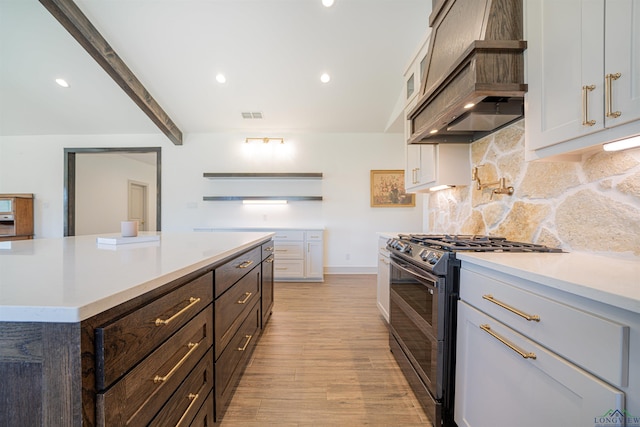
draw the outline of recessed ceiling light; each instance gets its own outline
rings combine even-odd
[[[215,76],[217,82],[222,84],[226,82],[226,77],[222,74],[220,73]]]
[[[465,109],[469,109],[473,107],[474,106],[476,105],[473,103],[468,103],[466,104],[465,104],[463,108]]]
[[[328,83],[331,79],[330,75],[327,73],[323,73],[320,77],[321,82],[326,83]]]
[[[67,88],[69,87],[69,85],[67,81],[61,78],[58,78],[54,80],[59,86]]]
[[[322,0],[322,2],[323,6],[328,7],[330,7],[334,4],[334,0]]]

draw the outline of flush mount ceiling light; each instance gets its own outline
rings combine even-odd
[[[275,141],[280,142],[280,144],[284,144],[284,138],[277,138],[264,137],[260,138],[247,138],[245,139],[245,143],[256,142],[262,142],[266,144],[270,142]]]
[[[215,77],[216,81],[221,84],[227,83],[226,82],[226,78],[223,73],[218,73]]]
[[[62,87],[67,88],[69,87],[69,85],[67,81],[61,78],[56,78],[55,81],[58,85]]]
[[[640,147],[640,134],[632,137],[625,139],[615,141],[604,144],[603,147],[604,151],[618,151],[633,148]]]
[[[326,83],[327,83],[331,80],[331,76],[327,73],[323,73],[320,77],[321,82]]]
[[[334,4],[334,0],[322,0],[322,2],[323,6],[328,7],[330,7]]]

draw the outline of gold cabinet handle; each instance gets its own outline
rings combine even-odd
[[[582,87],[582,126],[592,126],[596,124],[596,120],[588,120],[588,92],[592,91],[597,87],[594,85],[586,85]]]
[[[274,251],[274,247],[272,246],[270,247],[265,248],[265,251],[269,251],[270,252]]]
[[[539,322],[541,318],[537,315],[531,315],[523,312],[515,308],[510,306],[505,303],[495,299],[491,294],[487,294],[482,296],[482,298],[499,306],[519,316],[524,318],[528,321],[534,321]]]
[[[196,304],[201,300],[200,298],[190,297],[189,300],[189,304],[185,307],[166,320],[159,318],[158,317],[155,321],[155,325],[158,326],[167,325],[192,307]]]
[[[272,257],[269,258],[265,261],[268,263],[272,263],[274,262],[274,258]]]
[[[246,341],[243,347],[238,347],[237,350],[240,351],[245,351],[250,342],[252,338],[252,335],[245,335]]]
[[[486,332],[517,353],[521,356],[526,359],[536,359],[536,354],[532,352],[527,352],[523,350],[503,337],[491,330],[490,326],[486,324],[483,324],[479,326],[482,330]]]
[[[167,381],[175,372],[176,370],[180,368],[189,357],[198,347],[200,343],[196,343],[188,342],[187,346],[189,350],[168,373],[164,376],[156,375],[153,380],[154,383],[159,383]]]
[[[249,299],[252,295],[252,293],[250,292],[245,292],[245,298],[242,300],[238,300],[237,303],[240,304],[245,304]]]
[[[237,268],[243,269],[248,267],[253,264],[253,260],[247,260],[238,265]]]
[[[190,394],[186,397],[191,401],[189,405],[179,420],[176,425],[176,427],[179,427],[197,400],[199,396],[199,394],[188,393]]]
[[[616,118],[620,116],[622,112],[618,111],[613,112],[612,89],[612,81],[620,78],[622,73],[616,73],[614,74],[606,74],[605,79],[605,87],[606,109],[606,117]]]

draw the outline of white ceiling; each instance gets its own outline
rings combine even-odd
[[[427,29],[432,0],[336,0],[332,8],[323,7],[320,0],[75,0],[78,5],[184,134],[240,130],[277,136],[276,132],[402,132],[402,120],[397,120],[403,85],[403,73]],[[37,0],[0,0],[0,135],[160,133],[155,126],[74,40]],[[241,119],[242,111],[263,112],[264,119]],[[64,77],[72,86],[65,90],[54,83],[56,77]],[[331,73],[332,81],[323,85],[318,78],[322,72]],[[214,76],[221,71],[227,76],[227,83],[218,85]]]

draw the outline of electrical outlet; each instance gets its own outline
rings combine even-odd
[[[348,262],[350,259],[350,253],[346,253],[345,258]]]
[[[265,221],[265,223],[268,219],[268,217],[265,213],[263,216],[263,221]]]

